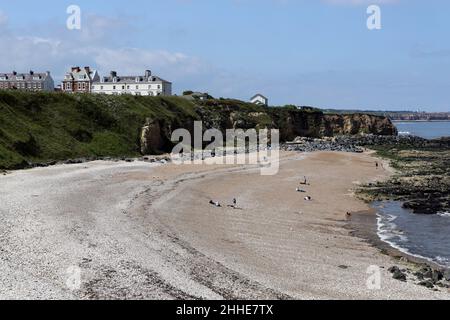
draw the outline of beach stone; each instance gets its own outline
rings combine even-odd
[[[405,273],[401,272],[403,271],[398,270],[393,273],[393,278],[397,280],[406,282],[407,279]]]
[[[434,283],[437,283],[438,282],[444,278],[444,276],[442,272],[438,270],[434,270],[436,271],[433,271],[432,275],[432,279]]]
[[[430,289],[434,288],[434,284],[430,281],[428,280],[427,280],[420,282],[419,285],[422,286],[426,287]]]
[[[450,269],[448,269],[444,271],[443,276],[446,281],[450,281]]]
[[[450,286],[447,284],[441,282],[437,282],[439,283],[436,283],[436,287],[437,286],[441,288],[450,288]]]
[[[417,280],[424,280],[424,276],[422,272],[419,271],[413,274],[419,279]]]
[[[422,268],[420,272],[422,273],[424,278],[428,279],[432,279],[433,275],[433,270],[429,267],[426,267]]]
[[[399,268],[400,267],[394,266],[390,267],[388,270],[390,273],[401,272]]]

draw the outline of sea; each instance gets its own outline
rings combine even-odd
[[[450,268],[450,212],[441,212],[436,215],[428,215],[414,214],[409,210],[402,208],[402,203],[393,201],[375,202],[374,206],[377,210],[378,234],[381,240],[389,244],[393,247],[403,252],[438,264],[445,267]],[[432,139],[450,136],[450,121],[419,121],[415,122],[394,122],[398,129],[400,135],[414,135],[428,139]]]
[[[450,137],[450,121],[394,121],[394,125],[396,126],[398,130],[400,135],[413,135],[421,137],[428,139],[433,139],[443,137]]]
[[[378,233],[380,239],[395,248],[403,252],[438,264],[444,267],[450,268],[450,213],[446,212],[442,212],[436,215],[430,215],[414,214],[409,210],[402,208],[402,203],[393,201],[374,202],[374,207],[377,211]]]

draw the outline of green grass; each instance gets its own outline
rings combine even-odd
[[[140,131],[146,120],[150,119],[177,123],[181,125],[187,119],[197,117],[193,104],[185,99],[176,97],[146,97],[124,96],[86,95],[70,95],[59,93],[32,93],[5,91],[0,91],[0,168],[7,169],[22,167],[25,161],[32,162],[42,162],[79,157],[100,156],[138,156],[140,148],[139,137]]]

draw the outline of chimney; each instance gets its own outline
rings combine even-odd
[[[80,67],[76,66],[77,67],[72,67],[71,70],[73,72],[79,72],[80,71]]]
[[[11,72],[14,74],[12,75],[17,75],[17,72],[15,71]]]
[[[90,67],[89,66],[85,66],[85,68],[84,68],[87,73],[90,74]]]
[[[111,78],[113,78],[117,77],[117,72],[116,71],[112,71],[110,72]]]
[[[34,71],[30,70],[29,74],[30,72],[30,75],[34,75]]]
[[[146,70],[145,72],[145,76],[147,79],[151,77],[151,73],[152,74],[150,70]]]

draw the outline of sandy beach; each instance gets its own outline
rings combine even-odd
[[[436,292],[411,283],[394,280],[387,269],[402,263],[386,255],[359,238],[351,235],[347,225],[347,213],[368,210],[368,205],[356,198],[351,191],[359,184],[386,178],[390,168],[375,168],[376,159],[369,154],[318,152],[309,154],[283,153],[279,173],[273,176],[262,176],[256,166],[178,165],[171,164],[159,165],[142,162],[95,162],[73,165],[64,165],[13,172],[0,177],[0,299],[317,299],[449,299],[449,292]],[[369,266],[379,266],[381,273],[381,289],[368,289],[367,284]],[[79,287],[70,286],[73,269],[81,271]],[[306,193],[295,192],[304,176],[308,176],[309,186],[302,186]],[[210,200],[219,201],[223,206],[218,208],[209,204]],[[237,210],[226,206],[237,198]],[[305,201],[304,196],[311,196],[312,201]]]

